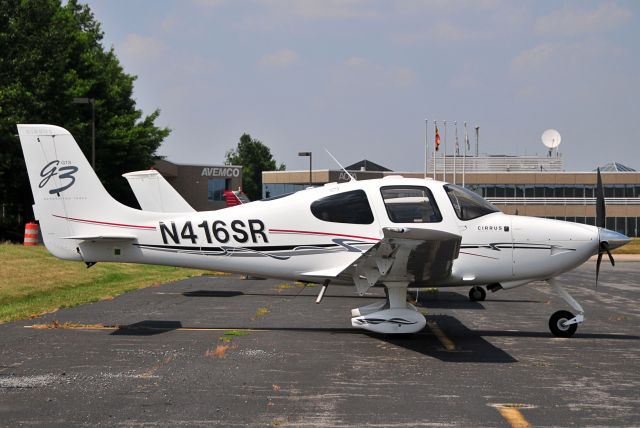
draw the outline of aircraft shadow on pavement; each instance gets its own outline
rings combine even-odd
[[[317,296],[316,294],[300,294],[300,289],[290,290],[286,290],[286,289],[278,293],[264,292],[266,293],[256,292],[251,292],[249,293],[237,290],[198,290],[183,292],[182,295],[186,297],[209,297],[214,298],[218,297],[222,298],[244,296],[281,297],[286,297],[307,298],[315,300]],[[367,295],[363,296],[355,295],[333,295],[325,294],[323,298],[326,299],[331,299],[335,298],[340,299],[380,299],[384,298],[384,295]]]
[[[447,350],[429,326],[419,333],[403,337],[373,333],[354,328],[310,327],[277,327],[231,326],[199,327],[183,326],[180,321],[157,320],[146,320],[131,324],[119,326],[111,335],[143,336],[150,336],[164,333],[183,328],[196,331],[201,330],[205,331],[211,329],[269,331],[363,335],[392,344],[399,347],[447,362],[511,363],[517,362],[512,356],[488,342],[482,336],[482,331],[470,330],[455,318],[447,315],[426,316],[427,322],[437,324],[438,328],[445,333],[455,346],[453,350]]]
[[[491,330],[471,330],[476,334],[485,337],[511,337],[534,338],[554,338],[550,332],[511,331]],[[564,339],[570,341],[584,339],[624,340],[640,340],[640,336],[636,335],[603,333],[581,333],[579,329],[572,338]]]
[[[421,307],[429,308],[460,309],[486,309],[483,304],[483,302],[475,301],[470,301],[466,295],[452,291],[440,291],[436,292],[421,292],[418,296],[418,302]],[[498,303],[544,303],[538,300],[514,299],[492,299],[490,294],[485,302]]]
[[[386,342],[445,362],[460,363],[511,363],[518,362],[511,355],[487,341],[475,331],[469,329],[457,319],[448,315],[427,316],[426,317],[428,325],[421,332],[406,338],[389,335],[384,336],[370,335]],[[455,347],[448,351],[429,325],[434,322]]]
[[[183,296],[188,297],[233,297],[246,295],[243,291],[227,290],[196,290],[194,291],[190,291],[182,293]]]
[[[429,308],[456,309],[486,309],[480,302],[474,301],[470,301],[468,297],[456,292],[448,291],[439,291],[434,293],[430,292],[421,292],[418,296],[418,303],[420,307]]]
[[[145,320],[132,324],[119,326],[118,329],[111,333],[112,335],[150,336],[165,333],[183,327],[181,321],[151,320]]]

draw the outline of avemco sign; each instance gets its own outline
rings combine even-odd
[[[240,168],[236,167],[204,167],[201,172],[201,176],[212,177],[240,177]]]

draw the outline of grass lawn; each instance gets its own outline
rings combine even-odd
[[[204,274],[206,271],[160,266],[127,264],[123,263],[99,263],[89,269],[83,263],[59,260],[50,254],[43,246],[31,247],[8,243],[0,244],[0,322],[28,318],[63,308],[110,298],[131,290]]]

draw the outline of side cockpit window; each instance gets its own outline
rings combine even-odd
[[[311,211],[315,217],[323,221],[339,223],[362,224],[369,224],[373,223],[374,219],[366,194],[363,190],[354,190],[325,197],[315,201],[311,205]]]
[[[389,219],[395,223],[433,223],[442,221],[442,217],[431,192],[428,188],[417,186],[389,186],[381,188],[381,192]]]
[[[455,185],[447,184],[444,188],[459,219],[465,221],[470,220],[495,212],[499,212],[499,209],[475,193],[466,189]]]

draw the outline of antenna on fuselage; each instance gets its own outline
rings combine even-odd
[[[357,181],[340,163],[329,151],[329,150],[325,148],[325,150],[328,154],[338,165],[349,177],[350,179],[350,181]]]

